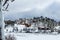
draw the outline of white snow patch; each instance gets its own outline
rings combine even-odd
[[[14,34],[17,40],[60,40],[60,34],[58,35],[54,35],[44,34],[40,34],[28,33],[12,33],[10,34]],[[8,34],[10,33],[5,33]]]

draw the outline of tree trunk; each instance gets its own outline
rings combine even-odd
[[[2,10],[2,0],[0,0],[0,40],[4,40],[5,39],[4,32],[4,20],[2,12],[1,8]]]

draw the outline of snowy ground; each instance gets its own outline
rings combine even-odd
[[[45,34],[39,33],[41,34],[37,33],[5,33],[5,35],[11,34],[15,34],[13,35],[15,36],[17,40],[60,40],[60,34],[55,35],[51,34]]]

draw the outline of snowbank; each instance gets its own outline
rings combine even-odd
[[[48,34],[38,34],[34,33],[36,34],[32,33],[10,33],[15,35],[13,36],[15,36],[17,40],[60,40],[60,34],[58,35],[54,35],[50,34],[52,35]],[[6,34],[8,34],[7,32]]]

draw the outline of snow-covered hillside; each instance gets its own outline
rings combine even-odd
[[[10,34],[15,36],[17,40],[60,40],[60,34],[58,34],[58,32],[46,33],[41,33],[43,32],[37,33],[32,32],[34,33],[25,33],[15,32],[9,32],[10,31],[12,31],[13,28],[10,26],[5,29],[5,36],[11,35]],[[18,27],[19,29],[20,30],[26,27],[23,25],[16,25],[16,23],[14,27]],[[57,28],[55,27],[57,30],[60,28],[60,26],[57,26]],[[8,33],[7,31],[6,33],[7,28],[8,30]],[[33,25],[32,24],[32,26],[33,26]]]

